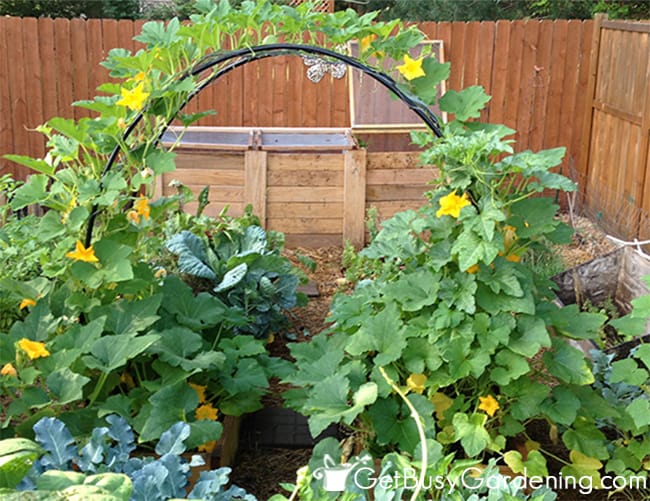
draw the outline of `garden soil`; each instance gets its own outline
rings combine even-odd
[[[344,276],[345,270],[342,264],[342,247],[326,247],[314,249],[291,249],[284,252],[298,266],[302,255],[316,262],[316,270],[312,272],[302,267],[309,277],[311,292],[307,306],[290,311],[292,325],[286,336],[276,336],[269,346],[269,350],[272,355],[290,359],[290,354],[287,344],[295,342],[303,342],[327,328],[330,303],[334,294],[347,288]],[[242,487],[262,501],[278,493],[290,494],[280,488],[280,483],[295,483],[296,470],[307,463],[311,454],[311,448],[262,447],[241,443],[230,478],[234,483]],[[573,222],[575,231],[572,244],[556,248],[566,269],[575,266],[612,251],[615,247],[597,227],[586,218],[574,217]],[[559,492],[558,501],[591,501],[627,499],[638,499],[634,497],[619,495],[607,497],[607,493],[597,491],[582,495],[576,491]],[[560,455],[566,454],[559,444],[552,443],[544,424],[540,424],[536,439],[541,442],[546,450],[555,451]],[[282,406],[282,386],[274,381],[271,393],[264,401],[266,408],[278,408]],[[549,463],[551,469],[560,467]],[[313,296],[317,289],[318,296]]]

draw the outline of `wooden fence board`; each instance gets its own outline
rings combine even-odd
[[[42,104],[42,116],[44,122],[57,115],[57,83],[56,54],[54,42],[54,24],[48,19],[42,18],[38,20],[39,42],[39,53],[41,64],[41,68]]]
[[[515,128],[517,130],[520,143],[519,148],[526,149],[530,147],[529,142],[531,130],[531,121],[535,106],[536,87],[538,79],[538,73],[535,68],[536,64],[539,29],[539,21],[533,20],[525,21],[524,30],[524,34],[522,42],[522,59],[521,63],[518,108]]]
[[[516,96],[520,96],[522,66],[523,50],[523,41],[525,30],[525,21],[513,21],[511,24],[511,30],[509,43],[508,66],[505,73],[508,77],[506,87],[506,92],[504,102],[504,113],[502,118],[502,122],[509,127],[516,129],[517,115],[520,107],[519,100]],[[519,132],[516,136],[517,140],[520,136]]]
[[[509,54],[511,27],[510,22],[501,20],[496,22],[495,31],[494,51],[495,55],[490,87],[492,97],[488,105],[488,121],[492,123],[503,123],[505,115],[505,103],[507,98],[508,72],[508,58],[504,55]]]
[[[501,57],[497,52],[495,55],[495,40],[496,24],[492,22],[481,22],[479,36],[477,40],[478,44],[477,52],[478,54],[478,67],[477,84],[483,86],[487,94],[491,96],[492,74],[495,57]],[[481,116],[480,120],[487,123],[489,119],[490,110],[489,105],[481,112]]]
[[[12,98],[10,93],[12,73],[12,68],[9,62],[9,56],[10,52],[9,48],[8,29],[7,25],[11,22],[10,18],[0,17],[0,117],[12,117],[12,120],[4,118],[0,122],[0,155],[15,152],[14,141],[14,131],[15,125],[12,113]],[[0,175],[10,173],[15,176],[16,172],[15,164],[7,162],[0,165]]]
[[[57,76],[53,85],[56,89],[57,95],[57,110],[55,115],[67,118],[73,118],[74,114],[72,103],[74,101],[73,92],[73,83],[74,69],[72,65],[72,51],[70,27],[70,21],[67,19],[53,19],[54,29],[54,44],[56,55],[56,66]]]
[[[539,32],[535,55],[535,63],[533,67],[534,73],[534,102],[532,108],[531,118],[529,126],[530,130],[528,146],[535,152],[543,148],[544,122],[543,116],[546,110],[549,92],[551,78],[550,67],[552,61],[551,57],[554,23],[539,23]]]
[[[30,18],[24,19],[25,25],[22,31],[23,39],[23,48],[25,56],[32,63],[25,66],[24,93],[25,91],[27,118],[26,125],[28,129],[34,129],[43,123],[43,106],[42,93],[43,87],[42,83],[41,66],[37,61],[40,61],[39,52],[39,42],[38,23],[36,19]],[[35,152],[37,157],[42,157],[45,150],[43,136],[34,132],[28,133],[28,143],[31,151]]]
[[[11,101],[11,126],[15,132],[14,149],[13,153],[26,155],[31,154],[28,135],[29,119],[26,102],[28,98],[25,91],[26,66],[35,63],[24,51],[22,32],[23,28],[21,19],[15,18],[6,18],[5,33],[8,51],[8,65],[10,69],[9,81]]]

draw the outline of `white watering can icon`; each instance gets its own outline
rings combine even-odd
[[[367,455],[348,463],[341,464],[335,463],[333,459],[329,454],[325,454],[323,460],[323,466],[314,470],[313,475],[317,480],[323,479],[323,489],[328,492],[341,492],[345,490],[347,480],[350,473],[358,464],[366,462],[371,458]]]

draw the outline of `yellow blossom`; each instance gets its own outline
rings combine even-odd
[[[154,175],[154,171],[149,167],[145,167],[141,172],[140,170],[140,175],[143,179],[147,179],[149,177]]]
[[[144,81],[146,77],[146,73],[143,71],[139,71],[132,79],[138,82]]]
[[[0,370],[0,375],[3,376],[11,376],[15,377],[17,376],[17,372],[15,368],[11,363],[6,363]]]
[[[435,392],[429,399],[435,408],[436,417],[440,420],[443,420],[445,417],[445,413],[453,404],[453,399],[441,392]]]
[[[198,395],[199,401],[202,404],[206,402],[206,386],[196,385],[198,384],[192,383],[188,383],[190,387],[194,389]]]
[[[121,374],[120,378],[120,382],[125,385],[130,389],[135,387],[135,382],[131,374],[125,371]]]
[[[422,374],[410,374],[406,382],[407,386],[410,390],[415,392],[419,394],[422,394],[425,388],[424,386],[427,380],[426,375]]]
[[[138,111],[141,110],[145,102],[149,95],[150,94],[144,91],[144,82],[141,82],[131,90],[125,89],[121,89],[121,99],[116,102],[117,105],[124,106],[132,110]]]
[[[376,35],[371,35],[361,38],[359,43],[360,49],[361,54],[365,53],[369,48],[372,42],[376,39]]]
[[[18,347],[26,353],[28,357],[32,360],[43,357],[46,357],[50,355],[50,353],[46,348],[44,343],[30,340],[23,337],[18,343]]]
[[[76,243],[76,250],[66,253],[66,257],[73,259],[76,261],[82,261],[92,263],[100,261],[95,255],[94,250],[92,246],[85,248],[82,242],[79,239]]]
[[[461,209],[466,206],[470,205],[470,202],[467,197],[467,193],[460,196],[456,195],[455,191],[443,197],[439,200],[440,208],[436,213],[436,217],[440,217],[444,215],[449,215],[455,218],[459,217]]]
[[[491,418],[500,407],[498,402],[493,396],[489,395],[485,397],[479,397],[480,404],[477,408],[487,413]]]
[[[135,202],[134,207],[138,215],[142,216],[145,220],[150,218],[150,208],[148,198],[142,197]]]
[[[408,55],[404,55],[404,64],[396,67],[399,72],[408,80],[413,80],[413,79],[425,76],[425,73],[422,67],[423,58],[413,59]]]
[[[479,266],[478,264],[474,264],[467,269],[466,272],[470,274],[474,274],[478,272],[479,270]]]
[[[138,225],[140,220],[140,217],[137,212],[138,211],[132,210],[127,213],[127,220],[131,222],[136,225]]]
[[[209,402],[198,407],[195,412],[196,418],[198,420],[216,420],[218,416],[218,410],[211,405]]]
[[[213,452],[216,447],[217,441],[210,441],[206,443],[198,446],[197,449],[200,452],[204,452],[210,454]]]
[[[515,254],[510,254],[506,256],[506,260],[512,262],[516,263],[520,262],[520,256],[519,256]]]
[[[117,120],[117,124],[118,128],[123,129],[127,128],[127,124],[124,118],[120,118]]]
[[[20,308],[21,310],[25,308],[34,306],[36,305],[36,301],[32,299],[28,298],[23,298],[19,306],[19,310]]]
[[[517,240],[516,229],[509,225],[504,226],[504,245],[505,249],[510,249],[514,242]]]

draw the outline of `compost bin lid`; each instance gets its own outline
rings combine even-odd
[[[162,138],[162,143],[168,146],[180,140],[177,147],[182,148],[212,149],[223,150],[236,150],[257,149],[279,151],[313,150],[320,151],[337,151],[353,149],[358,147],[356,142],[349,129],[341,128],[252,128],[232,127],[190,127],[186,129],[172,127],[167,130]]]

